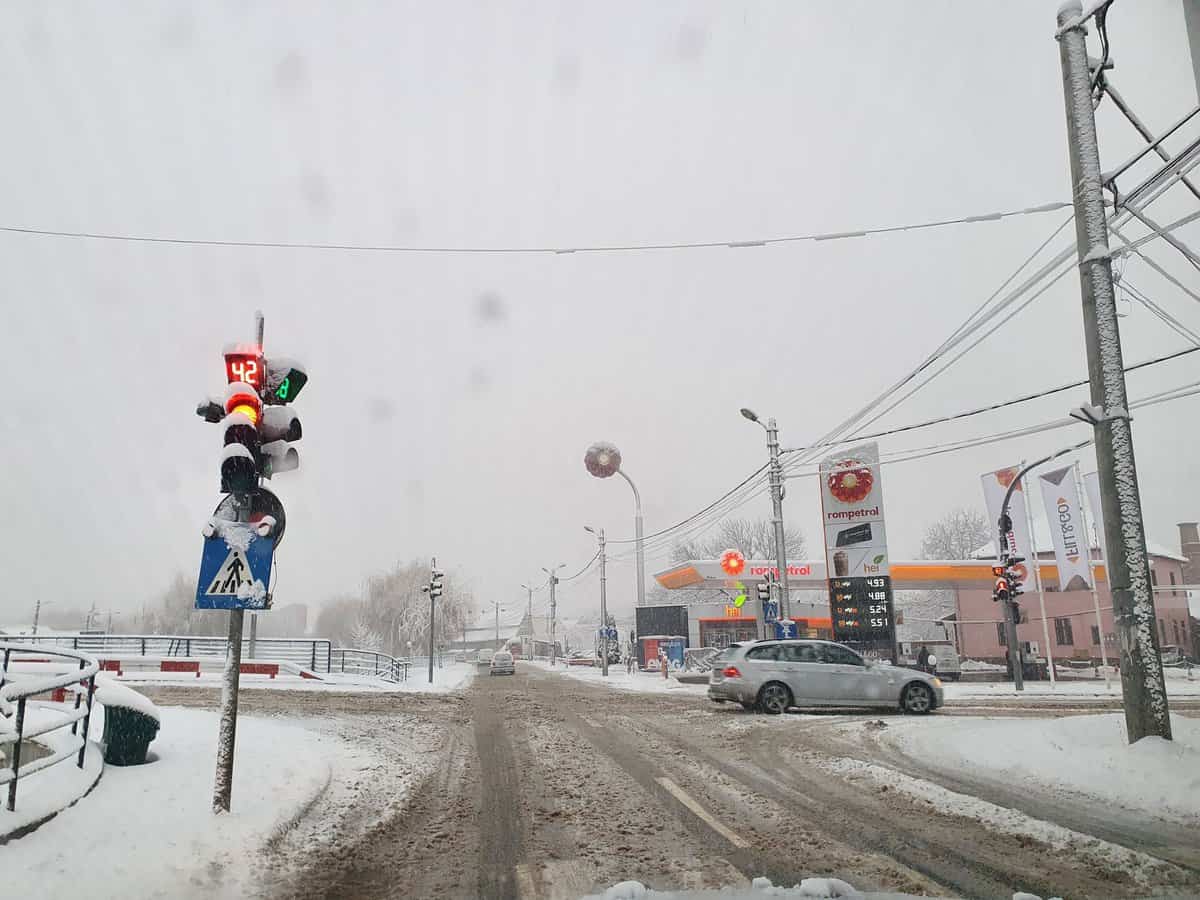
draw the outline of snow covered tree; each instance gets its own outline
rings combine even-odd
[[[927,527],[922,542],[922,559],[956,560],[969,559],[975,551],[995,536],[995,529],[990,527],[985,515],[975,509],[963,507],[952,510]]]
[[[738,549],[748,559],[772,560],[776,557],[774,527],[769,519],[732,518],[721,521],[711,535],[689,541],[675,544],[672,550],[672,560],[678,563],[689,559],[716,559],[725,549]],[[807,551],[806,539],[800,530],[788,528],[785,523],[784,534],[785,553],[788,559],[802,559]]]

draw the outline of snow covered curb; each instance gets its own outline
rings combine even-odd
[[[82,770],[73,757],[29,775],[18,780],[16,809],[10,813],[4,805],[0,805],[0,844],[10,839],[14,834],[39,825],[78,802],[94,788],[104,772],[103,754],[100,745],[93,739],[89,739]],[[33,702],[26,707],[26,729],[33,729],[62,719],[66,709],[56,704]],[[55,752],[69,749],[76,739],[69,729],[61,729],[39,736],[35,741]],[[95,736],[99,734],[93,717],[89,734]],[[7,784],[2,795],[7,796]]]
[[[1173,742],[1151,737],[1128,745],[1122,713],[1072,716],[1054,719],[1015,718],[936,720],[880,730],[877,739],[933,766],[950,771],[976,769],[1010,784],[1020,783],[1080,796],[1102,804],[1113,805],[1193,827],[1200,827],[1200,720],[1179,716],[1172,717]]]

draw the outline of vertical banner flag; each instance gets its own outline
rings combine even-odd
[[[1105,541],[1105,536],[1103,512],[1100,500],[1099,475],[1097,471],[1083,476],[1091,520],[1096,532],[1096,543],[1100,550],[1102,559],[1107,561],[1108,557]]]
[[[819,467],[827,567],[834,640],[852,645],[866,656],[895,659],[894,611],[883,509],[878,444],[870,443],[851,448],[822,460]]]
[[[1073,475],[1073,467],[1069,466],[1038,476],[1055,554],[1060,591],[1091,590],[1091,578],[1089,541],[1084,528],[1078,492]]]
[[[1018,483],[1011,496],[1008,509],[1011,525],[1007,538],[1007,551],[1010,555],[1021,556],[1027,561],[1014,567],[1023,588],[1029,584],[1034,558],[1028,527],[1028,518],[1026,510],[1026,499],[1022,484]],[[992,534],[997,536],[999,519],[1004,496],[1019,472],[1019,467],[1008,467],[981,476],[982,485]],[[1001,554],[1006,548],[999,547]]]

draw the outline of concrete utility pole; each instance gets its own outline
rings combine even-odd
[[[761,425],[767,433],[767,444],[769,456],[768,476],[773,515],[772,516],[780,597],[780,620],[790,620],[790,590],[787,568],[785,538],[782,506],[784,481],[780,456],[780,447],[776,421],[772,416],[764,425],[753,411],[743,407],[740,411],[744,418]]]
[[[1067,2],[1059,9],[1057,17],[1073,190],[1081,286],[1093,415],[1088,416],[1094,427],[1106,545],[1109,550],[1107,569],[1120,656],[1120,666],[1128,739],[1132,743],[1146,736],[1172,737],[1168,704],[1162,670],[1133,447],[1104,208],[1100,162],[1082,9],[1079,2]]]
[[[556,574],[558,569],[565,567],[565,564],[560,564],[552,569],[542,568],[549,575],[550,605],[550,643],[551,655],[550,663],[553,668],[556,660],[556,586],[559,580]]]
[[[605,533],[603,527],[597,530],[585,525],[585,530],[597,536],[599,548],[601,616],[601,627],[600,634],[602,641],[601,660],[602,676],[607,677],[609,673],[608,631],[606,596],[606,566]]]

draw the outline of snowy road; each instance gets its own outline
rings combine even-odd
[[[1150,830],[1144,821],[1120,827],[1095,810],[1021,804],[1023,811],[1097,834],[1113,844],[1075,835],[981,801],[930,803],[920,797],[925,779],[1006,804],[1021,792],[971,784],[963,774],[932,771],[867,737],[864,722],[882,720],[885,728],[914,723],[905,717],[840,715],[765,717],[710,703],[693,693],[653,694],[618,692],[522,665],[513,678],[480,678],[460,696],[249,693],[242,698],[245,713],[311,717],[309,724],[369,745],[384,763],[361,784],[333,785],[269,845],[261,891],[265,897],[397,897],[574,898],[630,877],[660,889],[744,884],[755,875],[788,885],[815,874],[841,877],[863,890],[891,890],[947,896],[1008,897],[1016,890],[1073,897],[1196,896],[1200,891],[1200,871],[1186,848],[1200,845],[1196,829]],[[201,702],[202,694],[174,689],[159,703]],[[944,728],[953,709],[927,720]],[[862,759],[830,768],[830,759]]]

